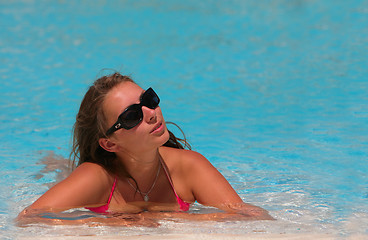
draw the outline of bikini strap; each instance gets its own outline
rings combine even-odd
[[[117,180],[117,178],[115,177],[111,192],[108,200],[108,204],[109,204],[112,198],[114,190],[116,186]]]
[[[167,167],[165,163],[162,159],[160,155],[159,159],[162,166],[171,186],[176,197],[176,198],[180,198],[179,197],[176,192],[174,186],[170,175],[169,174]]]
[[[175,189],[170,175],[169,176],[169,172],[165,163],[160,156],[160,159],[159,157],[162,166],[167,177],[175,195],[181,211],[188,211],[190,207],[190,203],[188,203],[182,200],[178,195]]]

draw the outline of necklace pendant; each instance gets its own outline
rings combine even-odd
[[[148,195],[145,195],[144,197],[144,201],[147,202],[149,201],[149,199]]]

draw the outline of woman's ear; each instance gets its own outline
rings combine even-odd
[[[100,138],[99,141],[99,145],[105,150],[109,152],[117,152],[118,150],[118,145],[117,145],[110,140],[111,139],[105,138]]]

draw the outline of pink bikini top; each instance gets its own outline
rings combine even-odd
[[[188,203],[182,200],[178,195],[175,190],[171,179],[166,168],[165,164],[160,159],[162,166],[167,177],[173,190],[175,195],[181,211],[188,211],[190,207],[190,203]],[[94,212],[99,213],[107,213],[108,211],[110,202],[117,183],[117,178],[115,178],[109,198],[107,204],[97,207],[86,207],[86,209],[88,209]]]
[[[165,174],[169,181],[175,195],[181,211],[188,211],[190,207],[190,203],[185,202],[185,201],[180,198],[175,190],[175,189],[168,171],[165,164],[160,157],[160,159],[159,157],[162,166],[164,170]]]
[[[114,181],[107,204],[103,205],[104,206],[94,207],[85,207],[85,208],[97,213],[106,213],[108,210],[110,202],[112,198],[113,193],[116,186],[117,180],[117,178],[115,178]]]

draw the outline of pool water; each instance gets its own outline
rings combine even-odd
[[[195,1],[89,1],[24,1],[0,2],[0,80],[0,134],[2,141],[0,149],[0,235],[6,238],[45,236],[124,236],[168,234],[299,234],[314,233],[347,236],[354,234],[368,234],[368,67],[368,27],[368,2],[359,0],[345,1],[298,0],[294,1],[215,1],[211,0]],[[73,226],[52,226],[36,225],[26,228],[15,227],[13,220],[22,209],[30,204],[65,174],[70,147],[71,128],[82,97],[88,85],[101,74],[102,68],[111,68],[130,75],[144,88],[151,86],[160,94],[165,120],[177,123],[182,127],[194,149],[202,153],[219,169],[245,201],[266,208],[278,220],[274,222],[180,222],[162,221],[159,228],[128,228]],[[195,206],[193,211],[206,212],[206,207]]]

